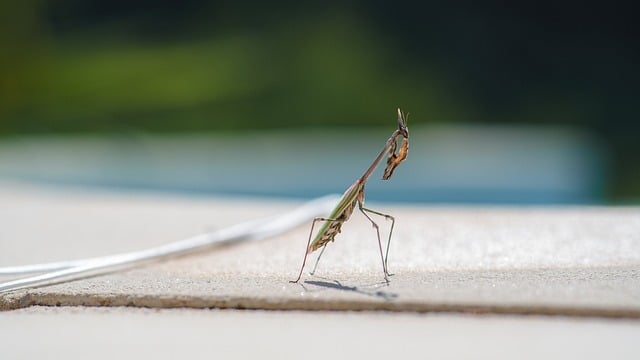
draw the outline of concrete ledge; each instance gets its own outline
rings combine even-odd
[[[574,207],[528,208],[478,207],[409,207],[367,204],[372,208],[394,215],[397,221],[390,253],[389,266],[394,275],[388,285],[383,280],[375,233],[365,218],[356,213],[323,257],[316,276],[304,275],[300,284],[289,284],[299,269],[309,229],[305,226],[278,237],[259,242],[221,247],[211,252],[114,274],[46,287],[0,295],[0,308],[4,310],[37,305],[133,306],[159,308],[235,308],[295,310],[386,310],[390,311],[537,314],[640,318],[640,208]],[[69,193],[4,186],[0,192],[0,216],[10,220],[3,230],[3,239],[20,239],[0,243],[0,266],[109,254],[169,242],[213,226],[220,227],[292,207],[293,203],[254,200],[166,198],[120,194]],[[380,219],[381,231],[388,232],[388,225]]]

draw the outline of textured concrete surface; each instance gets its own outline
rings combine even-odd
[[[364,217],[356,213],[333,244],[329,245],[315,276],[305,274],[300,284],[289,284],[299,269],[309,229],[305,225],[284,235],[258,242],[225,247],[206,253],[99,277],[0,295],[0,308],[11,309],[34,305],[109,305],[113,306],[336,310],[448,311],[479,313],[553,314],[640,318],[640,208],[537,207],[517,208],[491,207],[408,207],[372,204],[368,206],[394,215],[397,221],[390,253],[389,266],[394,275],[388,285],[384,283],[374,230]],[[0,218],[4,219],[0,232],[0,265],[6,266],[111,254],[170,242],[209,230],[292,208],[296,203],[267,200],[174,198],[145,195],[65,191],[5,184],[0,189]],[[388,223],[380,219],[382,231],[388,231]]]
[[[393,359],[397,358],[474,359],[639,359],[640,350],[636,343],[640,337],[640,328],[636,321],[555,317],[489,316],[371,312],[302,312],[215,310],[170,310],[123,308],[33,307],[0,313],[1,354],[3,359],[34,359],[38,358],[95,359],[145,358],[164,359],[186,358],[335,359]]]

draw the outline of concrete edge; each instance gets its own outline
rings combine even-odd
[[[82,295],[55,294],[57,295],[30,293],[25,291],[1,295],[0,300],[0,312],[35,306],[77,306],[100,307],[134,307],[163,309],[178,308],[201,309],[231,309],[296,311],[373,311],[431,313],[457,313],[481,315],[497,314],[502,315],[534,315],[603,318],[616,319],[640,319],[640,309],[591,307],[576,307],[525,305],[494,305],[466,303],[402,302],[388,301],[384,302],[374,301],[333,300],[308,299],[300,300],[295,299],[277,300],[252,297],[235,297],[231,296],[211,297],[176,296]]]

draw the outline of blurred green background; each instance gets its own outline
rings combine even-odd
[[[397,105],[411,112],[410,126],[472,124],[482,126],[556,126],[584,131],[601,145],[606,162],[601,201],[620,203],[637,202],[640,197],[640,123],[638,105],[640,81],[637,13],[633,4],[545,1],[507,3],[464,1],[405,2],[377,1],[304,2],[292,1],[178,1],[27,0],[0,4],[0,141],[27,136],[59,134],[121,135],[126,134],[226,133],[231,136],[258,129],[293,129],[391,127]]]

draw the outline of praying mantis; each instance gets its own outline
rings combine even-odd
[[[398,107],[397,112],[398,117],[397,121],[398,127],[392,134],[381,151],[361,177],[356,180],[344,193],[336,206],[328,217],[317,217],[313,220],[305,253],[298,277],[290,282],[297,283],[301,277],[306,263],[307,255],[322,247],[311,274],[313,275],[328,243],[334,241],[336,236],[341,232],[342,225],[348,220],[357,206],[362,213],[372,224],[376,231],[385,280],[388,284],[389,275],[387,264],[390,243],[395,221],[393,216],[364,207],[366,182],[385,155],[388,154],[386,167],[384,171],[382,179],[389,180],[397,166],[407,158],[409,144],[409,133],[406,123],[406,117]],[[384,256],[380,236],[379,227],[368,213],[384,217],[392,222],[386,248]],[[317,222],[325,222],[322,226],[312,241],[313,230]],[[401,148],[397,152],[398,140],[399,135],[403,137]]]

